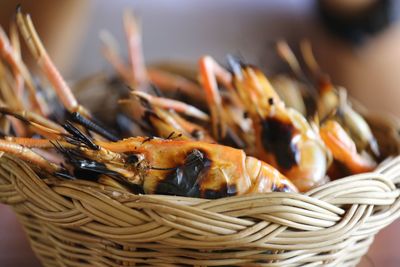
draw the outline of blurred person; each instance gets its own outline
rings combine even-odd
[[[325,0],[319,2],[320,15],[328,31],[321,31],[321,37],[313,43],[317,53],[317,57],[325,71],[330,74],[334,82],[347,88],[352,96],[370,109],[389,112],[400,117],[400,109],[398,100],[400,96],[399,86],[400,82],[400,25],[397,19],[400,14],[400,1],[379,0],[381,1],[372,0],[340,1]]]

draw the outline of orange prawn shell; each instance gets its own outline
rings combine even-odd
[[[344,164],[349,170],[351,174],[361,173],[366,172],[370,172],[376,167],[376,163],[370,159],[364,158],[359,154],[358,154],[356,146],[354,142],[342,127],[339,123],[333,120],[328,120],[321,128],[320,133],[321,137],[327,145],[332,152],[334,158]]]

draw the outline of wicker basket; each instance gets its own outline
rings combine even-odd
[[[41,178],[25,163],[4,153],[0,159],[0,201],[13,206],[30,239],[32,247],[44,266],[239,266],[355,266],[367,251],[376,233],[400,216],[400,193],[395,184],[400,182],[400,158],[391,158],[382,163],[375,172],[349,177],[326,184],[305,194],[271,193],[212,200],[153,195],[135,195],[126,193],[88,181],[62,181],[52,178]],[[375,116],[370,121],[382,147],[389,153],[399,153],[398,127],[390,119]]]

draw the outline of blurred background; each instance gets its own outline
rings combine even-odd
[[[273,46],[278,39],[285,39],[297,51],[300,39],[305,37],[311,40],[318,60],[323,69],[329,74],[334,82],[347,88],[352,96],[370,109],[388,112],[400,116],[399,96],[400,72],[400,25],[396,19],[400,11],[400,1],[353,0],[315,1],[278,0],[274,1],[250,0],[191,1],[177,0],[138,0],[134,1],[122,0],[107,1],[103,0],[90,1],[70,0],[55,1],[47,0],[25,1],[1,0],[0,23],[7,31],[9,21],[13,18],[17,3],[21,3],[24,10],[30,14],[50,54],[65,77],[71,81],[75,81],[101,70],[112,70],[102,55],[99,34],[100,29],[107,29],[116,37],[120,44],[120,51],[126,58],[127,54],[122,23],[122,13],[125,8],[131,8],[139,18],[142,27],[144,54],[147,62],[178,61],[194,64],[200,56],[207,53],[223,62],[227,53],[240,54],[249,62],[259,65],[269,74],[283,70],[286,66],[277,56]],[[24,236],[12,212],[6,206],[0,206],[0,266],[39,266],[28,246]],[[363,260],[362,266],[400,266],[400,255],[396,255],[400,234],[400,222],[393,224],[379,234],[369,253],[369,258]],[[28,53],[23,53],[29,62]]]

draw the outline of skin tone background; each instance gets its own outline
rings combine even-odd
[[[388,112],[400,116],[399,100],[400,68],[400,25],[396,22],[384,31],[372,37],[360,46],[354,46],[332,35],[323,28],[317,15],[314,1],[299,1],[291,0],[273,1],[251,0],[191,1],[173,0],[167,1],[155,0],[81,1],[77,0],[61,1],[42,0],[38,1],[25,1],[1,0],[0,23],[7,30],[7,23],[12,16],[17,3],[21,3],[24,10],[32,14],[33,20],[39,31],[50,54],[65,77],[72,81],[100,70],[112,70],[100,53],[99,29],[109,29],[119,41],[122,55],[127,56],[121,16],[124,7],[132,8],[139,17],[142,25],[145,58],[149,62],[177,60],[183,62],[194,63],[201,54],[208,53],[223,63],[226,53],[239,53],[250,62],[262,66],[268,75],[278,71],[286,70],[286,66],[279,60],[273,48],[275,41],[284,38],[296,49],[298,41],[305,36],[312,40],[317,58],[324,70],[331,75],[333,81],[337,84],[345,86],[354,97],[370,109]],[[39,266],[28,246],[23,233],[12,212],[8,207],[0,205],[0,266]],[[400,239],[400,222],[395,222],[379,234],[368,254],[376,266],[399,267],[400,256],[396,250]],[[373,266],[370,261],[364,259],[360,266]],[[29,62],[29,55],[25,51],[24,56]]]

